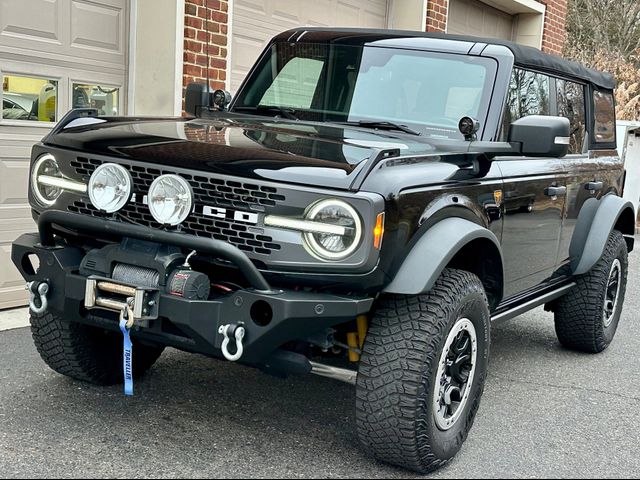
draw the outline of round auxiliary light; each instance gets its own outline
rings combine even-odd
[[[54,204],[63,191],[60,187],[56,187],[42,184],[39,180],[40,176],[57,177],[63,177],[54,155],[49,154],[45,154],[37,159],[32,169],[31,176],[31,183],[33,193],[40,204],[48,207]]]
[[[131,199],[133,182],[131,175],[127,169],[119,164],[107,163],[96,168],[89,181],[88,188],[88,192],[92,205],[99,210],[108,213],[113,213],[122,209]]]
[[[151,185],[148,196],[148,205],[152,215],[157,222],[163,225],[177,226],[186,220],[193,210],[193,192],[189,183],[183,178],[177,175],[163,175],[155,180]]]
[[[312,253],[325,260],[340,260],[349,256],[358,248],[362,235],[362,223],[359,216],[354,208],[346,202],[335,199],[326,199],[311,206],[306,215],[306,220],[341,227],[343,231],[334,233],[318,233],[308,232],[304,234],[305,243]]]

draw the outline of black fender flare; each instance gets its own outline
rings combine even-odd
[[[503,260],[501,246],[495,234],[486,228],[471,221],[457,217],[452,217],[442,220],[430,227],[415,244],[406,257],[389,285],[384,289],[384,293],[412,295],[424,293],[430,290],[445,268],[464,247],[477,240],[488,242],[494,247],[499,257],[500,279],[503,279]],[[502,297],[502,285],[499,285],[498,297]]]
[[[573,275],[581,275],[589,272],[602,256],[608,239],[611,233],[617,226],[624,235],[632,236],[635,232],[635,210],[632,203],[614,194],[608,194],[600,200],[591,198],[585,202],[579,214],[569,248],[571,270]],[[633,248],[633,238],[626,237],[630,252]]]

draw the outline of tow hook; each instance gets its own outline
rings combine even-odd
[[[49,291],[49,284],[45,281],[40,282],[38,281],[35,281],[27,283],[26,288],[28,290],[30,295],[29,304],[30,311],[34,314],[38,315],[44,312],[48,309],[48,304],[47,295]]]
[[[221,347],[224,357],[231,362],[236,362],[241,358],[244,352],[243,341],[245,334],[245,327],[241,324],[229,324],[220,326],[218,333],[223,335],[224,339]],[[236,354],[231,354],[228,348],[232,338],[235,338],[236,348]]]

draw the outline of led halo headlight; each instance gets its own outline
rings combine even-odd
[[[157,222],[163,225],[177,226],[186,220],[193,211],[194,205],[192,188],[189,182],[180,176],[171,174],[158,177],[152,184],[149,190],[148,197],[148,204],[151,214]]]
[[[31,176],[31,182],[32,190],[38,202],[44,206],[51,207],[63,192],[63,188],[43,184],[38,180],[40,176],[63,177],[55,158],[52,154],[47,153],[38,158],[32,169]]]
[[[91,176],[88,186],[88,192],[92,205],[99,210],[108,213],[113,213],[122,209],[131,199],[133,187],[133,181],[130,173],[125,167],[111,162],[98,166]]]
[[[344,259],[353,253],[360,244],[363,229],[361,220],[355,209],[346,202],[336,199],[326,199],[313,204],[308,210],[305,216],[306,220],[314,222],[323,223],[344,227],[345,231],[344,235],[322,233],[304,232],[305,243],[312,253],[322,259],[334,261]]]

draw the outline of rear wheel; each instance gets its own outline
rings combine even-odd
[[[60,374],[82,381],[100,385],[111,385],[123,382],[123,343],[122,336],[113,332],[73,322],[68,322],[52,312],[41,315],[31,315],[31,331],[38,352],[47,365]],[[140,377],[151,367],[160,356],[165,348],[142,345],[134,340],[133,355],[133,371],[135,377]]]
[[[490,316],[484,288],[477,276],[465,271],[446,269],[429,294],[413,296],[390,296],[383,298],[372,319],[360,362],[356,393],[356,419],[359,438],[365,449],[379,460],[424,473],[432,471],[446,464],[460,449],[472,426],[484,388],[489,354],[490,334]]]
[[[602,257],[591,271],[576,278],[577,285],[566,295],[557,301],[555,309],[555,324],[557,336],[563,346],[570,349],[590,353],[598,353],[604,351],[612,342],[618,327],[625,297],[628,268],[628,255],[627,246],[623,236],[619,231],[613,231],[608,240]]]

